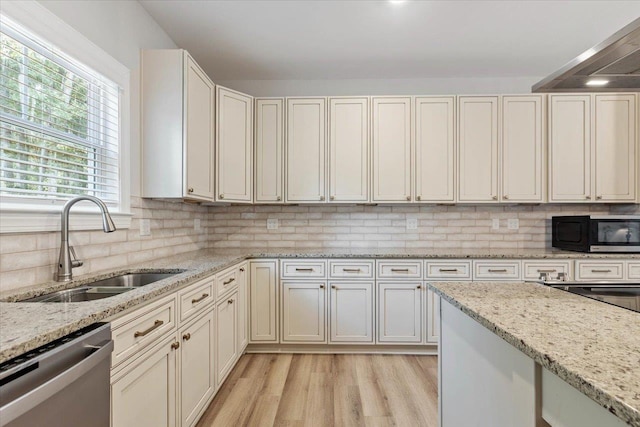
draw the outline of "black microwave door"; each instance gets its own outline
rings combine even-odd
[[[552,246],[559,249],[579,251],[589,251],[589,236],[590,232],[589,227],[589,216],[567,216],[565,217],[552,217]]]
[[[591,245],[603,246],[634,247],[640,246],[640,220],[614,219],[608,219],[604,220],[592,220],[590,224],[590,237]]]

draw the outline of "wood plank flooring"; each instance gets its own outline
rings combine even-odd
[[[280,354],[249,354],[242,357],[196,427],[280,426],[437,426],[437,356],[373,355],[302,355]]]

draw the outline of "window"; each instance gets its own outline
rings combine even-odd
[[[2,15],[0,35],[0,198],[4,205],[16,203],[40,206],[62,204],[66,200],[80,194],[89,194],[100,198],[117,211],[121,204],[120,173],[120,96],[122,91],[118,84],[67,55]]]

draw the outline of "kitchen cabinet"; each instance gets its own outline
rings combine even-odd
[[[250,286],[250,322],[251,328],[250,339],[252,343],[259,342],[277,343],[279,340],[279,319],[278,264],[278,260],[266,260],[264,261],[250,261],[249,265],[250,271],[250,276],[249,280]]]
[[[215,323],[216,317],[213,305],[203,316],[182,328],[178,334],[181,344],[179,351],[179,400],[181,425],[185,427],[195,425],[201,413],[207,406],[216,389],[215,350]]]
[[[556,279],[561,272],[570,280],[573,279],[572,269],[573,263],[572,261],[564,260],[546,260],[542,261],[530,260],[524,260],[522,269],[523,273],[523,280],[536,280],[540,279],[541,274],[546,274],[549,278]]]
[[[369,98],[364,97],[360,98],[329,98],[329,200],[336,202],[367,202],[369,197]]]
[[[217,303],[216,312],[217,316],[216,321],[216,357],[215,362],[217,371],[216,376],[216,382],[219,387],[233,367],[238,357],[238,349],[237,342],[238,334],[237,329],[238,295],[237,291],[235,291]]]
[[[217,103],[216,114],[216,133],[217,137],[216,152],[216,186],[217,190],[216,201],[225,202],[248,203],[252,202],[253,188],[252,183],[253,155],[253,97],[219,86],[216,89],[216,99]]]
[[[455,202],[455,97],[419,97],[415,99],[415,200],[419,202],[450,203]]]
[[[372,102],[372,202],[410,202],[412,198],[411,177],[412,142],[411,111],[411,97],[373,97]]]
[[[326,201],[326,120],[326,98],[287,98],[287,107],[286,111],[287,123],[285,168],[286,172],[286,201],[292,203],[317,203]]]
[[[422,281],[381,281],[377,282],[378,290],[377,302],[378,306],[378,343],[420,343],[422,339]]]
[[[425,342],[428,344],[438,344],[440,332],[440,296],[431,290],[426,288],[425,297],[426,298],[425,305],[425,314],[427,317]]]
[[[248,321],[249,308],[248,281],[247,263],[242,263],[238,268],[238,297],[237,316],[238,314],[237,324],[238,338],[237,336],[238,352],[239,356],[243,354],[249,340]]]
[[[182,198],[197,201],[213,201],[214,193],[215,86],[193,59],[186,51],[178,49],[143,50],[142,57],[141,90],[142,116],[142,196],[153,198]]]
[[[578,260],[576,263],[576,281],[603,280],[623,280],[625,275],[625,265],[623,261],[612,261],[602,260],[598,261],[582,260]]]
[[[499,158],[499,135],[498,131],[499,97],[495,96],[461,96],[458,100],[458,125],[459,129],[458,164],[458,201],[465,203],[482,203],[498,201]]]
[[[284,145],[284,118],[283,114],[284,98],[255,99],[255,179],[254,186],[255,192],[254,203],[282,203],[284,199],[283,194],[284,190],[283,169]]]
[[[326,342],[326,281],[306,280],[290,280],[281,282],[282,297],[281,306],[281,335],[283,343],[292,342],[322,343]]]
[[[374,321],[373,317],[374,307],[374,281],[330,281],[330,302],[329,306],[330,316],[330,343],[374,343]]]
[[[545,97],[541,95],[526,95],[522,96],[503,96],[502,100],[501,141],[501,179],[502,185],[501,200],[505,202],[540,203],[545,201],[545,130],[544,107]]]
[[[111,421],[113,427],[126,427],[130,426],[151,427],[172,427],[177,425],[176,406],[177,350],[180,344],[173,333],[156,346],[150,349],[126,368],[113,377],[111,381]]]
[[[506,280],[515,281],[520,280],[520,261],[515,260],[511,261],[481,260],[473,260],[473,280],[478,280],[499,281]]]

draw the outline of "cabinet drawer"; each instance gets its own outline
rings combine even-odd
[[[456,280],[471,280],[471,261],[450,261],[442,262],[438,261],[434,262],[430,261],[425,261],[425,280],[450,280],[448,279]]]
[[[374,278],[374,260],[349,260],[347,261],[329,261],[329,274],[331,278],[339,278],[343,279],[356,278]]]
[[[640,279],[640,262],[630,262],[628,265],[628,278],[631,279]]]
[[[474,267],[473,280],[520,280],[520,263],[516,261],[498,262],[492,261],[474,261]]]
[[[194,284],[183,290],[178,293],[178,297],[180,314],[179,317],[181,322],[182,322],[201,312],[207,306],[214,301],[214,277],[209,277]]]
[[[169,297],[148,305],[112,322],[112,335],[114,343],[114,349],[112,355],[112,367],[116,366],[142,349],[155,342],[165,334],[165,333],[176,330],[176,295],[174,294]]]
[[[577,261],[576,271],[576,280],[598,280],[617,279],[619,280],[624,278],[624,264],[622,261],[618,262],[603,262],[581,261]]]
[[[222,296],[233,289],[237,287],[239,278],[238,273],[238,268],[235,266],[216,275],[216,299]]]
[[[404,278],[409,279],[422,279],[422,261],[415,260],[417,261],[377,261],[377,278],[389,278],[400,279]]]
[[[301,278],[305,277],[312,278],[326,278],[326,260],[282,260],[281,277],[284,278]]]
[[[523,261],[523,279],[528,280],[538,280],[541,274],[545,273],[552,279],[556,279],[559,273],[564,273],[571,279],[571,261]]]

